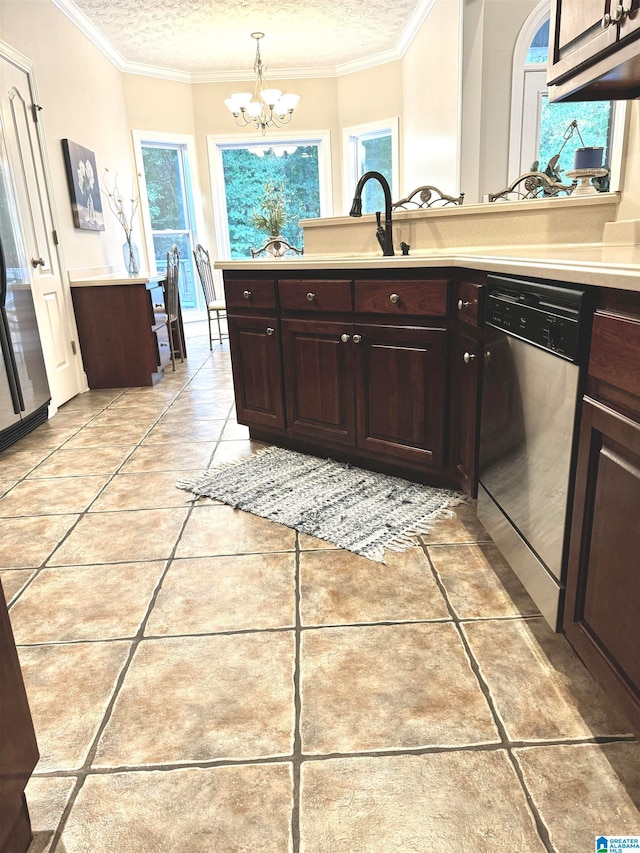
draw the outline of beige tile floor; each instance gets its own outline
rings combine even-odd
[[[218,346],[211,355],[202,325],[189,334],[189,359],[154,388],[91,392],[69,402],[53,419],[0,457],[0,568],[42,756],[27,790],[35,837],[30,853],[144,853],[171,852],[360,853],[490,853],[581,853],[593,850],[595,835],[640,834],[640,747],[563,638],[552,634],[474,516],[473,507],[464,507],[407,553],[389,555],[387,565],[373,563],[277,525],[208,501],[193,503],[174,482],[215,462],[241,459],[257,447],[234,418],[228,346]]]

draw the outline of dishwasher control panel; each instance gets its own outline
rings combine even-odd
[[[549,285],[498,276],[489,276],[489,294],[486,305],[486,324],[574,362],[578,361],[581,339],[580,329],[584,291],[558,286]]]

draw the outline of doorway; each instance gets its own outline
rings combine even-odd
[[[50,201],[44,144],[40,125],[42,120],[31,62],[5,45],[0,45],[0,144],[15,193],[18,220],[27,260],[28,278],[31,287],[51,395],[53,411],[87,387],[76,342],[77,336],[68,283],[63,280],[56,241],[52,207]]]
[[[186,322],[204,316],[205,304],[193,257],[193,250],[198,241],[197,234],[205,231],[198,220],[200,215],[194,204],[193,195],[195,155],[190,137],[159,135],[134,132],[137,165],[141,183],[141,208],[147,236],[147,250],[151,266],[162,272],[166,267],[168,250],[175,244],[178,248],[180,259],[179,288],[181,308]]]

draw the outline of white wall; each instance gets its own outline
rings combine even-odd
[[[424,183],[434,184],[447,194],[458,194],[460,178],[461,56],[462,0],[436,0],[425,22],[403,59],[403,104],[401,126],[401,145],[403,156],[402,195],[406,194]]]
[[[538,0],[484,0],[482,83],[482,118],[480,142],[478,201],[486,194],[499,191],[518,175],[508,175],[509,135],[513,58],[515,44],[521,28],[534,7],[538,4]]]
[[[128,186],[135,173],[123,89],[123,76],[49,0],[0,0],[0,39],[33,61],[38,90],[43,109],[41,116],[51,171],[59,234],[68,269],[86,269],[121,262],[124,233],[115,218],[105,208],[105,232],[94,232],[74,228],[60,139],[67,138],[95,152],[99,181],[106,166],[113,173],[118,172],[124,186]]]

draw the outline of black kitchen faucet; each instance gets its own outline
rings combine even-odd
[[[361,196],[363,188],[366,182],[371,179],[377,180],[380,184],[384,193],[385,203],[385,222],[383,227],[381,223],[381,212],[376,212],[377,227],[376,232],[376,237],[383,251],[383,256],[394,256],[392,228],[392,209],[391,194],[388,182],[382,174],[376,171],[368,171],[362,175],[357,184],[350,215],[356,217],[362,217],[362,201]]]

